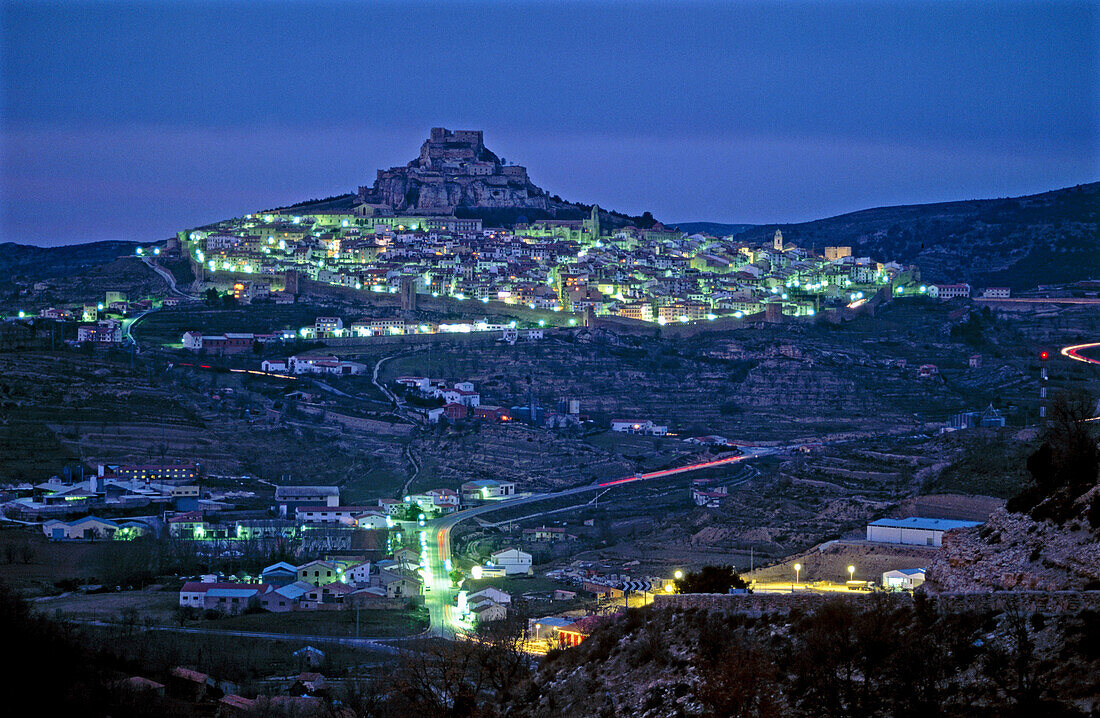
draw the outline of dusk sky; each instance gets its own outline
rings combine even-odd
[[[374,180],[375,170],[412,160],[431,126],[483,130],[490,150],[528,168],[534,183],[565,198],[634,213],[650,210],[663,221],[794,222],[883,205],[1028,194],[1100,179],[1100,14],[1097,3],[913,2],[822,3],[414,3],[196,2],[151,4],[4,2],[0,22],[0,241],[54,245],[105,239],[158,240],[180,229],[300,200],[348,192]]]

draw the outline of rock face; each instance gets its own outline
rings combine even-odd
[[[359,198],[370,204],[384,205],[396,211],[424,214],[454,214],[458,208],[527,208],[544,211],[552,210],[555,203],[545,192],[530,181],[525,167],[506,164],[484,145],[482,130],[448,130],[444,128],[433,128],[428,139],[422,144],[419,156],[404,166],[379,171],[372,187],[359,187]]]
[[[945,592],[979,592],[999,590],[1080,590],[1094,587],[1100,579],[1100,542],[1085,521],[1075,521],[1062,526],[1046,521],[1036,521],[1025,514],[1010,513],[998,508],[984,526],[950,532],[944,536],[942,549],[927,567],[927,589]]]

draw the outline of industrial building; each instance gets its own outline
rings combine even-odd
[[[901,519],[885,518],[870,522],[866,528],[866,540],[873,542],[928,546],[941,547],[944,532],[956,529],[978,526],[982,522],[916,517],[909,517]]]

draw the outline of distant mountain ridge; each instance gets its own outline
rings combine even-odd
[[[0,243],[0,280],[9,280],[20,275],[37,280],[69,276],[80,273],[92,267],[108,263],[124,255],[132,255],[139,243],[127,241],[100,241],[91,243],[70,245],[58,247],[41,247],[10,242]]]
[[[1100,239],[1098,235],[1098,213],[1100,209],[1100,181],[1023,197],[874,208],[804,223],[756,225],[737,236],[740,241],[767,243],[779,228],[785,239],[802,247],[851,246],[854,255],[919,265],[925,282],[966,282],[979,286],[1005,286],[1022,289],[1100,277]]]
[[[696,221],[694,222],[688,222],[672,223],[668,225],[688,234],[700,233],[718,237],[736,236],[756,226],[751,224],[734,224]]]

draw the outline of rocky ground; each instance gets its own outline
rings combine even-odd
[[[945,535],[942,548],[928,564],[927,590],[947,592],[963,592],[1005,590],[1079,590],[1100,588],[1100,539],[1086,521],[1075,520],[1062,527],[1048,521],[1037,521],[1026,515],[999,509],[993,513],[984,526],[951,532]],[[1083,500],[1088,502],[1100,489],[1094,489]]]

